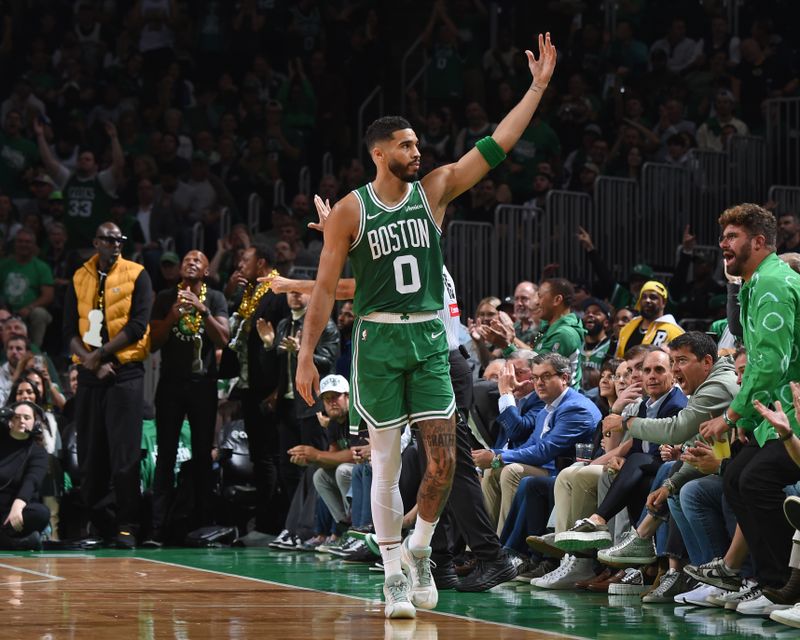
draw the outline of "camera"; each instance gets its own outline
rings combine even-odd
[[[10,423],[15,414],[14,408],[8,406],[0,408],[0,424],[7,428],[10,428]],[[34,423],[32,428],[27,432],[32,436],[36,437],[42,435],[43,431],[42,431],[40,410],[34,408]]]
[[[8,428],[10,424],[10,422],[14,415],[14,410],[10,407],[2,407],[0,410],[0,424],[1,424]]]

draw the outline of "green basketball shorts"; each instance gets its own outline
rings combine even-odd
[[[381,322],[358,318],[352,334],[353,346],[350,405],[351,425],[356,425],[359,416],[363,425],[378,429],[395,428],[426,419],[449,419],[455,411],[455,400],[450,377],[447,339],[443,323],[433,314],[400,315],[396,314],[369,314],[369,318],[376,317],[390,322]]]

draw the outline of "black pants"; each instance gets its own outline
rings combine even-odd
[[[143,407],[143,370],[139,376],[128,370],[123,381],[113,380],[104,386],[79,385],[76,397],[75,413],[78,455],[81,477],[80,491],[83,503],[97,527],[110,529],[117,528],[136,529],[140,521],[140,473]],[[101,510],[113,483],[116,523],[109,521],[107,514]],[[104,534],[117,533],[108,529]]]
[[[461,536],[474,554],[483,561],[495,561],[501,556],[502,548],[486,511],[483,495],[471,453],[471,432],[465,421],[461,419],[462,408],[457,414],[456,437],[456,464],[451,492],[432,539],[432,558],[438,563],[445,563],[451,559],[457,538]],[[465,359],[458,349],[450,352],[450,373],[458,407],[469,408],[472,396],[471,372]],[[427,464],[424,447],[418,444],[418,452],[421,470],[425,471]]]
[[[188,418],[191,430],[192,466],[192,485],[194,497],[194,525],[201,526],[212,523],[212,507],[213,477],[211,456],[217,408],[216,380],[211,378],[177,381],[160,378],[155,400],[158,451],[153,484],[153,532],[159,532],[169,509],[174,485],[174,470],[180,433],[184,418]]]
[[[255,529],[262,532],[270,531],[274,520],[272,512],[272,500],[274,496],[278,479],[276,462],[278,451],[278,441],[275,414],[265,415],[260,405],[266,394],[252,389],[244,389],[242,393],[242,415],[247,436],[250,458],[253,464],[253,473],[257,504],[256,508]]]
[[[324,451],[328,449],[328,442],[327,433],[322,428],[315,415],[304,417],[297,417],[297,406],[295,400],[283,399],[278,403],[278,475],[279,481],[289,501],[293,498],[303,472],[303,468],[291,463],[287,451],[297,445],[308,445]]]
[[[13,529],[10,524],[2,526],[1,532],[8,537],[24,537],[36,531],[41,532],[46,528],[49,523],[50,517],[50,510],[43,504],[39,503],[29,502],[23,509],[22,513],[23,523],[23,527],[22,531],[18,532]],[[11,503],[0,508],[0,523],[4,522],[9,515]]]
[[[758,581],[763,586],[782,587],[788,579],[790,571],[788,566],[794,530],[785,519],[782,507],[785,496],[783,488],[800,480],[800,469],[787,453],[784,444],[778,440],[770,440],[760,448],[751,436],[751,442],[726,466],[723,478],[725,497],[733,510],[740,525],[755,563]]]
[[[634,453],[627,457],[624,465],[618,474],[605,498],[598,508],[596,513],[608,521],[627,506],[630,522],[634,524],[638,521],[645,504],[653,480],[662,462],[649,454],[643,453]]]

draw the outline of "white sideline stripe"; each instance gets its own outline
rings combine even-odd
[[[227,577],[235,578],[282,587],[289,587],[297,590],[324,594],[383,606],[383,601],[374,599],[326,591],[277,582],[265,579],[227,573],[215,570],[207,569],[170,562],[135,556],[134,559],[185,569],[204,572]],[[544,634],[558,638],[567,638],[575,640],[587,640],[586,636],[578,636],[559,632],[555,632],[506,623],[497,622],[434,610],[424,610],[425,614],[430,614],[458,619],[473,623],[480,623]]]
[[[12,565],[3,563],[0,563],[0,568],[4,568],[29,574],[41,577],[46,578],[50,581],[56,581],[65,580],[65,577],[56,576],[49,574],[27,569]],[[47,581],[46,579],[41,582]]]

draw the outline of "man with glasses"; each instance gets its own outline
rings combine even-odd
[[[152,284],[142,265],[121,258],[121,247],[126,239],[115,224],[109,222],[99,225],[93,243],[97,253],[76,271],[67,292],[64,311],[64,340],[69,344],[73,360],[80,364],[75,408],[82,497],[93,524],[105,538],[113,538],[116,545],[125,548],[133,548],[139,524],[140,482],[139,473],[143,412],[144,361],[150,349],[149,321],[152,302]],[[110,517],[107,507],[112,484],[117,517]]]
[[[737,456],[721,465],[725,497],[735,514],[757,567],[756,584],[742,598],[738,611],[754,614],[762,613],[775,603],[760,592],[764,587],[781,588],[789,578],[789,560],[794,530],[782,516],[783,488],[800,480],[800,469],[790,457],[782,441],[800,435],[800,430],[793,406],[790,382],[800,380],[800,276],[776,255],[777,223],[772,213],[755,204],[742,204],[726,210],[719,219],[722,232],[720,243],[727,272],[744,280],[739,295],[744,343],[748,357],[740,391],[726,411],[701,425],[700,433],[707,440],[728,438],[728,431],[736,427],[753,432],[753,436]],[[779,436],[769,422],[762,419],[753,404],[755,400],[768,404],[782,405],[787,414],[792,431]]]
[[[525,443],[515,449],[489,449],[473,451],[475,465],[485,470],[482,487],[489,514],[498,521],[498,536],[502,531],[515,494],[522,479],[528,476],[556,476],[555,461],[557,457],[574,454],[574,444],[581,442],[591,442],[601,415],[594,403],[570,387],[572,371],[570,360],[556,353],[535,356],[531,378],[538,396],[545,406],[536,416],[533,431]],[[513,394],[504,394],[503,398],[509,408],[515,402]]]

